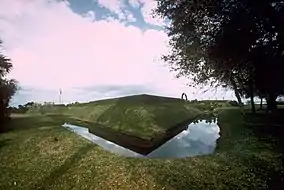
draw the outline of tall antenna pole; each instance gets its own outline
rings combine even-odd
[[[60,87],[59,94],[59,104],[61,104],[62,99],[61,95],[62,97],[62,91]]]

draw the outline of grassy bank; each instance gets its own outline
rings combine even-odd
[[[96,101],[87,103],[79,104],[81,103],[66,106],[48,105],[41,107],[45,111],[39,110],[39,112],[47,114],[50,117],[72,124],[78,125],[89,128],[89,132],[129,149],[144,155],[148,154],[171,138],[179,133],[192,121],[203,112],[197,109],[187,102],[180,99],[148,95],[136,95],[134,96],[130,96],[112,99]]]
[[[70,117],[84,121],[93,123],[97,125],[90,125],[88,126],[91,132],[96,132],[98,125],[113,130],[114,131],[148,140],[164,134],[168,130],[183,122],[191,120],[202,113],[198,108],[193,107],[188,103],[180,99],[146,95],[137,95],[131,96],[97,101],[86,103],[69,105],[67,106],[60,106],[50,105],[40,108],[42,110],[32,109],[29,112],[37,112],[59,114],[67,115],[70,119]]]
[[[239,110],[233,109],[220,110],[219,122],[221,127],[221,137],[218,141],[216,153],[210,155],[179,159],[143,159],[127,158],[110,153],[90,142],[60,126],[60,120],[42,115],[19,115],[13,118],[10,133],[0,134],[0,189],[117,189],[263,189],[277,185],[280,180],[282,168],[282,154],[277,147],[277,140],[272,136],[264,139],[254,133],[254,125],[248,126]]]

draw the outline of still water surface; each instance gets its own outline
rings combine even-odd
[[[114,143],[99,137],[93,134],[89,133],[88,128],[73,125],[65,123],[63,126],[78,134],[87,139],[95,143],[105,149],[113,153],[124,156],[129,157],[154,158],[171,158],[186,157],[213,153],[215,149],[216,145],[216,140],[220,137],[219,134],[220,130],[216,120],[212,120],[214,121],[202,120],[196,121],[188,125],[188,128],[177,135],[149,154],[146,156],[142,155],[118,145]]]

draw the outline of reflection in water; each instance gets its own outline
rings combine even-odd
[[[183,131],[155,150],[146,156],[137,153],[106,140],[90,133],[87,128],[85,128],[68,124],[65,123],[63,126],[88,139],[109,151],[121,155],[129,157],[154,158],[166,158],[185,157],[213,153],[216,146],[216,141],[219,137],[219,132],[220,130],[217,124],[217,118],[202,120],[196,121],[190,124],[187,129]]]
[[[204,122],[209,124],[213,123],[217,123],[217,118],[215,117],[210,117],[212,118],[201,119],[193,121],[194,124],[196,124],[200,122]]]

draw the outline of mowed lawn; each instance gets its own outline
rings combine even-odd
[[[127,158],[113,154],[107,151],[60,126],[62,121],[43,115],[15,115],[12,120],[11,131],[0,135],[0,189],[101,189],[264,189],[268,187],[277,189],[283,176],[283,155],[280,148],[281,142],[270,133],[268,139],[256,135],[255,130],[256,125],[248,125],[244,123],[244,117],[238,109],[222,109],[219,114],[219,122],[221,129],[221,137],[218,141],[217,149],[214,154],[180,159],[147,159]]]

